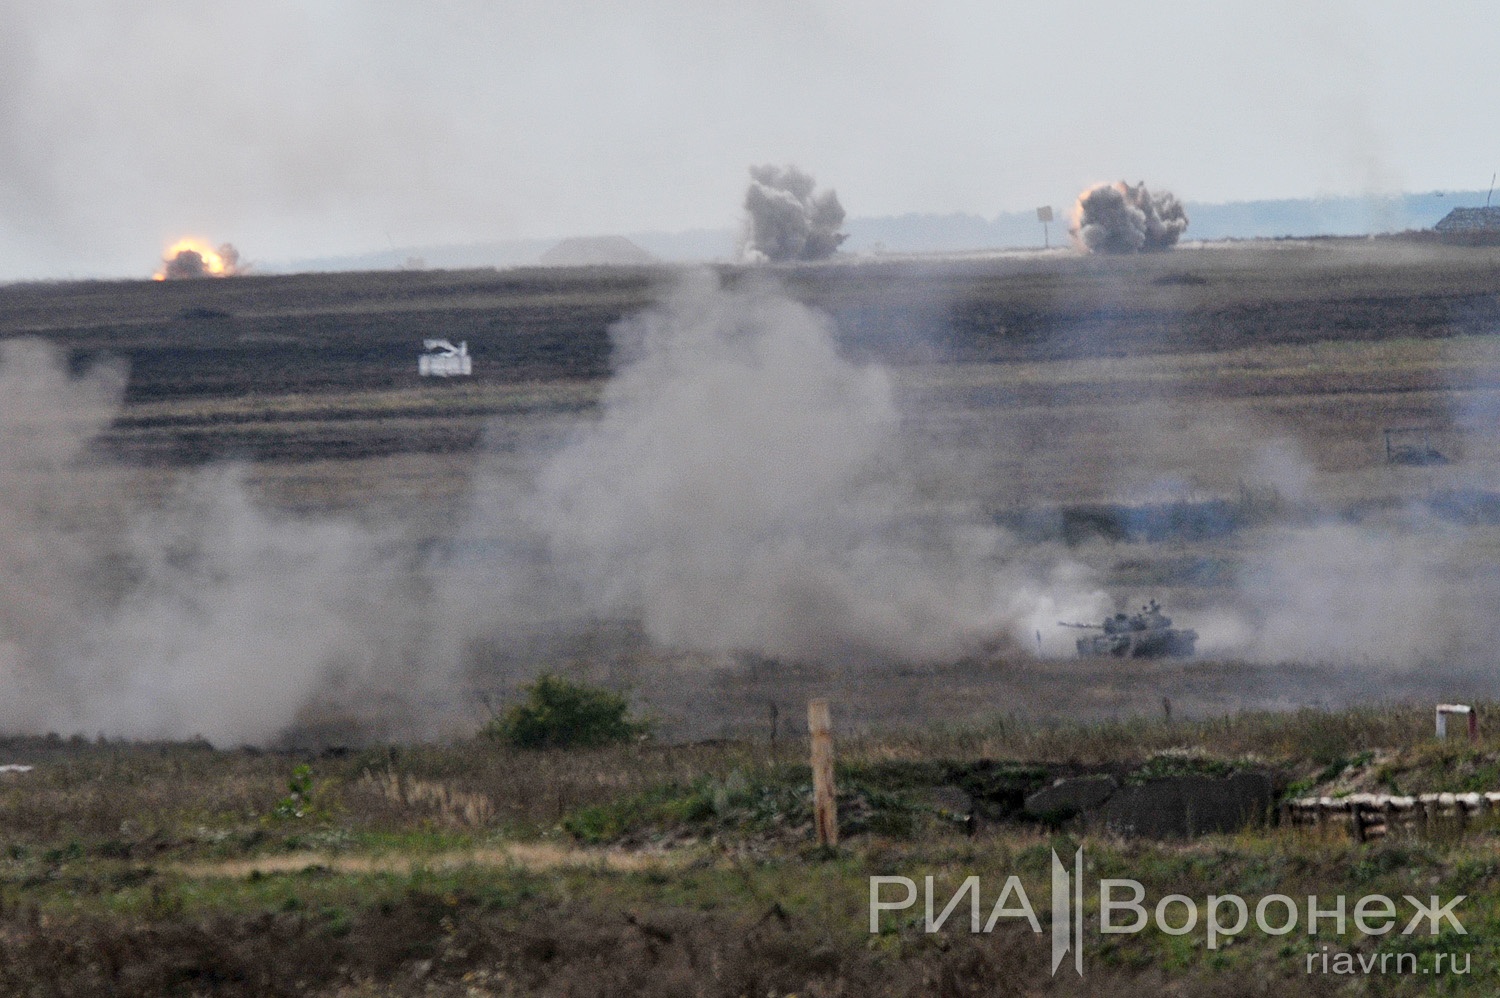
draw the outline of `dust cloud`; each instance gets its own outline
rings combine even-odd
[[[363,695],[421,689],[435,676],[418,667],[411,645],[421,620],[409,611],[415,579],[394,540],[353,522],[312,522],[271,515],[252,502],[243,467],[212,468],[186,477],[162,509],[131,508],[88,464],[88,445],[116,413],[125,377],[118,367],[103,367],[71,377],[50,345],[15,340],[0,345],[0,728],[7,730],[86,732],[144,738],[207,737],[220,743],[269,742],[286,729],[309,698],[332,684],[349,683]],[[407,733],[421,732],[415,715],[391,723],[411,722]]]
[[[744,208],[747,213],[747,225],[742,254],[747,262],[815,261],[830,258],[847,237],[838,231],[846,217],[835,191],[830,189],[816,194],[814,178],[793,166],[764,165],[749,168],[752,180],[745,197]]]
[[[1080,194],[1073,209],[1070,233],[1079,249],[1092,253],[1129,253],[1165,250],[1175,245],[1189,224],[1182,203],[1169,192],[1150,193],[1143,182],[1134,186],[1121,182],[1093,186]]]
[[[1245,650],[1254,660],[1353,663],[1392,668],[1450,665],[1477,655],[1499,635],[1491,618],[1495,581],[1465,580],[1462,569],[1468,537],[1465,529],[1424,516],[1401,522],[1329,523],[1263,531],[1248,540],[1253,546],[1238,584],[1238,605],[1254,634]]]
[[[929,447],[888,370],[841,353],[828,315],[795,302],[755,275],[729,287],[711,273],[695,273],[652,308],[613,326],[613,372],[594,411],[547,426],[525,447],[495,445],[474,472],[466,515],[432,547],[432,518],[414,513],[384,521],[280,514],[258,503],[248,468],[228,464],[185,473],[159,508],[133,504],[92,461],[90,445],[118,413],[126,375],[117,365],[72,373],[54,349],[34,340],[0,343],[0,729],[175,738],[202,735],[219,744],[274,742],[332,705],[367,706],[357,737],[427,737],[502,671],[543,668],[624,648],[858,665],[946,663],[996,653],[1071,656],[1072,636],[1057,621],[1090,621],[1159,592],[1105,588],[1110,561],[1155,552],[1027,539],[998,526],[978,489],[933,487],[935,481],[968,482],[973,453]],[[1243,475],[1269,498],[1248,503],[1224,533],[1171,552],[1178,562],[1204,556],[1232,566],[1228,579],[1167,607],[1179,626],[1198,628],[1204,656],[1271,663],[1292,660],[1402,668],[1476,659],[1500,642],[1493,607],[1500,577],[1466,525],[1416,500],[1350,511],[1321,495],[1320,474],[1289,437],[1266,425],[1254,436],[1232,418],[1166,420],[1150,405],[1139,414],[1163,439],[1149,451],[1152,482],[1122,476],[1121,496],[1152,499],[1191,456],[1222,452],[1226,439],[1255,441],[1241,453]],[[1483,419],[1491,398],[1485,394],[1469,418]]]
[[[1015,542],[972,511],[948,508],[923,513],[901,448],[903,424],[886,371],[842,358],[835,346],[829,319],[764,287],[725,291],[709,275],[698,275],[658,307],[614,329],[618,367],[604,394],[598,419],[578,431],[538,477],[532,520],[557,568],[573,578],[599,614],[637,616],[652,639],[662,645],[803,659],[941,660],[968,653],[1008,631],[1031,642],[1029,616],[1050,583],[1036,581],[1014,564]]]
[[[1371,494],[1356,502],[1333,500],[1321,486],[1319,471],[1293,441],[1267,443],[1255,474],[1285,499],[1285,510],[1264,527],[1248,532],[1243,542],[1246,555],[1237,586],[1238,607],[1255,633],[1247,652],[1256,659],[1352,663],[1387,669],[1444,671],[1489,664],[1500,641],[1500,561],[1500,498],[1494,494],[1494,455],[1487,442],[1496,424],[1483,414],[1485,392],[1453,394],[1449,416],[1467,442],[1468,455],[1450,466],[1413,469],[1389,468],[1387,474],[1421,482],[1421,489],[1385,499]]]
[[[133,508],[123,499],[60,486],[60,474],[88,463],[88,445],[117,412],[123,375],[113,367],[72,377],[49,346],[10,343],[0,361],[0,461],[5,527],[0,555],[7,590],[0,622],[0,728],[170,738],[202,735],[217,743],[273,742],[320,704],[380,703],[386,737],[430,734],[441,721],[439,704],[472,699],[477,647],[498,646],[520,661],[556,661],[578,647],[605,648],[614,621],[659,649],[846,663],[940,662],[1005,646],[1031,647],[1041,626],[1059,615],[1095,614],[1102,598],[1060,553],[1028,550],[964,502],[924,502],[906,426],[887,371],[840,355],[829,318],[759,283],[728,290],[707,273],[690,276],[658,306],[615,325],[615,369],[596,411],[524,458],[496,454],[474,478],[469,519],[432,554],[413,542],[431,523],[307,519],[273,512],[254,502],[246,468],[231,465],[185,474],[163,508]]]
[[[1319,473],[1295,442],[1264,426],[1266,442],[1245,469],[1245,481],[1256,483],[1232,535],[1207,549],[1235,565],[1229,591],[1211,595],[1207,606],[1179,618],[1201,632],[1200,651],[1207,656],[1267,663],[1310,662],[1356,667],[1377,673],[1471,667],[1485,660],[1500,639],[1500,623],[1493,611],[1500,588],[1500,573],[1483,552],[1496,539],[1461,512],[1427,500],[1395,499],[1352,505],[1334,500],[1321,489]]]

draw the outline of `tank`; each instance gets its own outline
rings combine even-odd
[[[1134,614],[1116,613],[1098,625],[1088,624],[1060,623],[1065,626],[1102,632],[1079,637],[1076,643],[1078,654],[1085,657],[1104,656],[1131,658],[1186,657],[1194,654],[1197,633],[1193,629],[1173,628],[1171,618],[1162,613],[1160,605],[1154,599]]]

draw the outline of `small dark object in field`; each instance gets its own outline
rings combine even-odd
[[[1433,446],[1431,440],[1432,429],[1423,427],[1397,427],[1384,429],[1387,464],[1414,466],[1442,465],[1450,463],[1449,459]]]
[[[786,910],[780,905],[779,901],[773,901],[770,907],[755,924],[760,925],[774,918],[780,924],[785,925],[790,922],[790,917]]]
[[[187,320],[211,320],[232,318],[231,313],[220,309],[200,306],[195,306],[185,309],[179,313],[180,318]]]
[[[675,935],[670,931],[643,921],[627,910],[623,915],[626,922],[637,929],[647,938],[664,943],[671,943]]]
[[[1450,463],[1449,459],[1434,448],[1425,448],[1403,447],[1394,450],[1388,457],[1388,463],[1401,465],[1416,466],[1441,465]]]
[[[1166,286],[1176,285],[1189,286],[1201,286],[1206,285],[1210,282],[1200,275],[1189,273],[1179,273],[1177,274],[1168,274],[1159,276],[1152,281],[1153,285]]]

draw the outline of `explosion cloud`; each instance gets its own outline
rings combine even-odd
[[[118,411],[126,379],[118,365],[73,375],[54,347],[20,339],[0,348],[0,729],[177,738],[200,734],[218,743],[272,742],[311,717],[345,716],[374,737],[428,735],[462,694],[471,639],[494,633],[509,651],[540,629],[545,642],[595,635],[603,621],[629,621],[659,647],[831,661],[945,661],[1007,636],[1018,642],[1057,613],[1087,613],[1067,602],[1078,580],[1017,563],[1013,538],[970,509],[924,509],[889,374],[840,356],[828,317],[761,286],[727,291],[708,273],[689,280],[659,306],[615,327],[615,370],[595,415],[531,460],[475,479],[471,534],[490,541],[480,570],[422,555],[410,523],[288,516],[256,503],[244,467],[217,466],[183,474],[165,502],[135,503],[87,453]]]
[[[196,239],[186,238],[175,243],[163,256],[163,268],[154,275],[154,279],[159,280],[234,276],[240,272],[240,258],[237,250],[232,244],[226,243],[215,249]]]
[[[1097,185],[1083,192],[1075,203],[1070,233],[1079,248],[1092,253],[1127,253],[1164,250],[1174,246],[1189,223],[1181,202],[1169,192],[1150,193],[1143,182],[1134,186],[1121,182]]]
[[[1076,581],[1023,568],[1014,560],[1016,541],[971,508],[923,508],[919,476],[889,373],[879,366],[857,364],[839,354],[828,317],[765,287],[725,290],[712,275],[698,275],[657,307],[614,328],[617,369],[602,398],[598,419],[582,426],[539,472],[527,516],[556,570],[582,597],[585,617],[639,619],[647,636],[665,647],[825,661],[945,661],[1005,636],[1030,643],[1039,605],[1054,613]]]
[[[749,217],[743,256],[749,262],[815,261],[831,257],[847,236],[837,231],[846,217],[835,191],[829,189],[815,195],[815,179],[793,166],[780,167],[767,165],[749,168],[752,179],[743,204]]]

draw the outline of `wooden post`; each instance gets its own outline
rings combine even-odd
[[[813,777],[815,825],[818,845],[832,847],[838,844],[838,836],[830,711],[827,699],[816,699],[808,702],[808,721],[811,738],[811,764]]]

